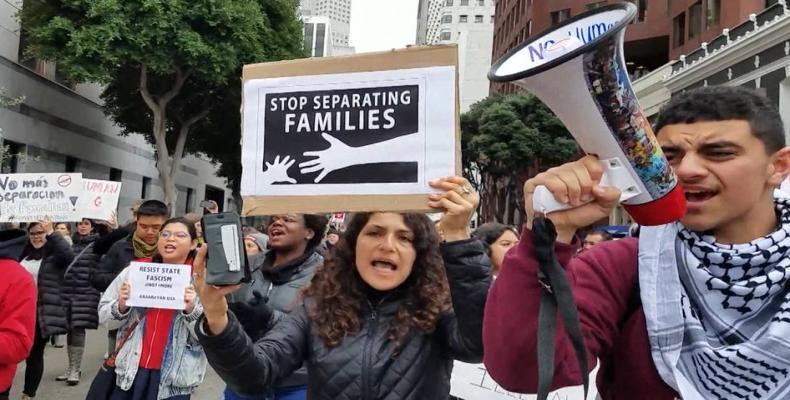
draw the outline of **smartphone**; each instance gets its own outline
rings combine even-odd
[[[242,227],[240,216],[234,212],[223,212],[225,213],[208,214],[204,215],[201,221],[203,232],[203,237],[208,249],[206,264],[206,283],[219,286],[239,284],[250,280],[250,272],[244,246],[241,227]]]

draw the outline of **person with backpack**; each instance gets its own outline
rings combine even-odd
[[[790,271],[790,200],[774,196],[774,190],[790,173],[790,149],[785,142],[785,131],[779,113],[769,99],[753,90],[735,87],[706,87],[675,95],[661,111],[655,123],[656,136],[686,196],[688,213],[678,222],[655,227],[642,226],[638,237],[602,243],[574,258],[578,243],[572,240],[579,229],[609,215],[620,196],[618,189],[599,186],[602,170],[597,159],[591,156],[548,170],[527,181],[524,192],[530,227],[534,221],[532,194],[537,185],[545,185],[556,198],[578,207],[546,214],[556,230],[555,258],[566,270],[579,315],[587,360],[601,360],[596,386],[602,399],[786,399],[790,397]],[[527,227],[518,246],[511,250],[489,296],[484,323],[485,364],[491,376],[506,390],[534,394],[538,386],[537,355],[538,318],[542,288],[533,233]],[[576,352],[563,326],[557,326],[553,387],[578,385],[586,371],[578,371]]]

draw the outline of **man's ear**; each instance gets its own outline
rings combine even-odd
[[[772,156],[771,162],[769,166],[769,175],[767,183],[774,187],[778,187],[790,174],[790,146],[786,146],[774,153]]]
[[[306,238],[308,241],[315,237],[315,231],[311,229],[308,228],[307,231]]]

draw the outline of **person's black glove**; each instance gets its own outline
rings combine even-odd
[[[234,302],[228,304],[229,309],[237,318],[248,335],[253,341],[257,341],[261,337],[269,330],[269,323],[274,312],[273,308],[267,304],[268,298],[263,296],[259,291],[253,289],[253,299],[246,302]]]

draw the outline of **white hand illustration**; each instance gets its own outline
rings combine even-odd
[[[262,179],[264,179],[265,184],[271,184],[279,182],[283,182],[295,184],[297,181],[288,175],[288,170],[296,161],[295,159],[291,159],[290,156],[285,156],[281,161],[279,154],[272,163],[265,162],[266,168],[262,175]]]
[[[321,171],[313,182],[318,183],[322,180],[330,173],[336,170],[344,168],[357,163],[351,152],[355,149],[349,146],[332,136],[326,133],[322,133],[322,137],[330,144],[330,147],[324,150],[303,152],[304,157],[318,157],[301,163],[300,162],[299,167],[302,174],[306,174]]]

